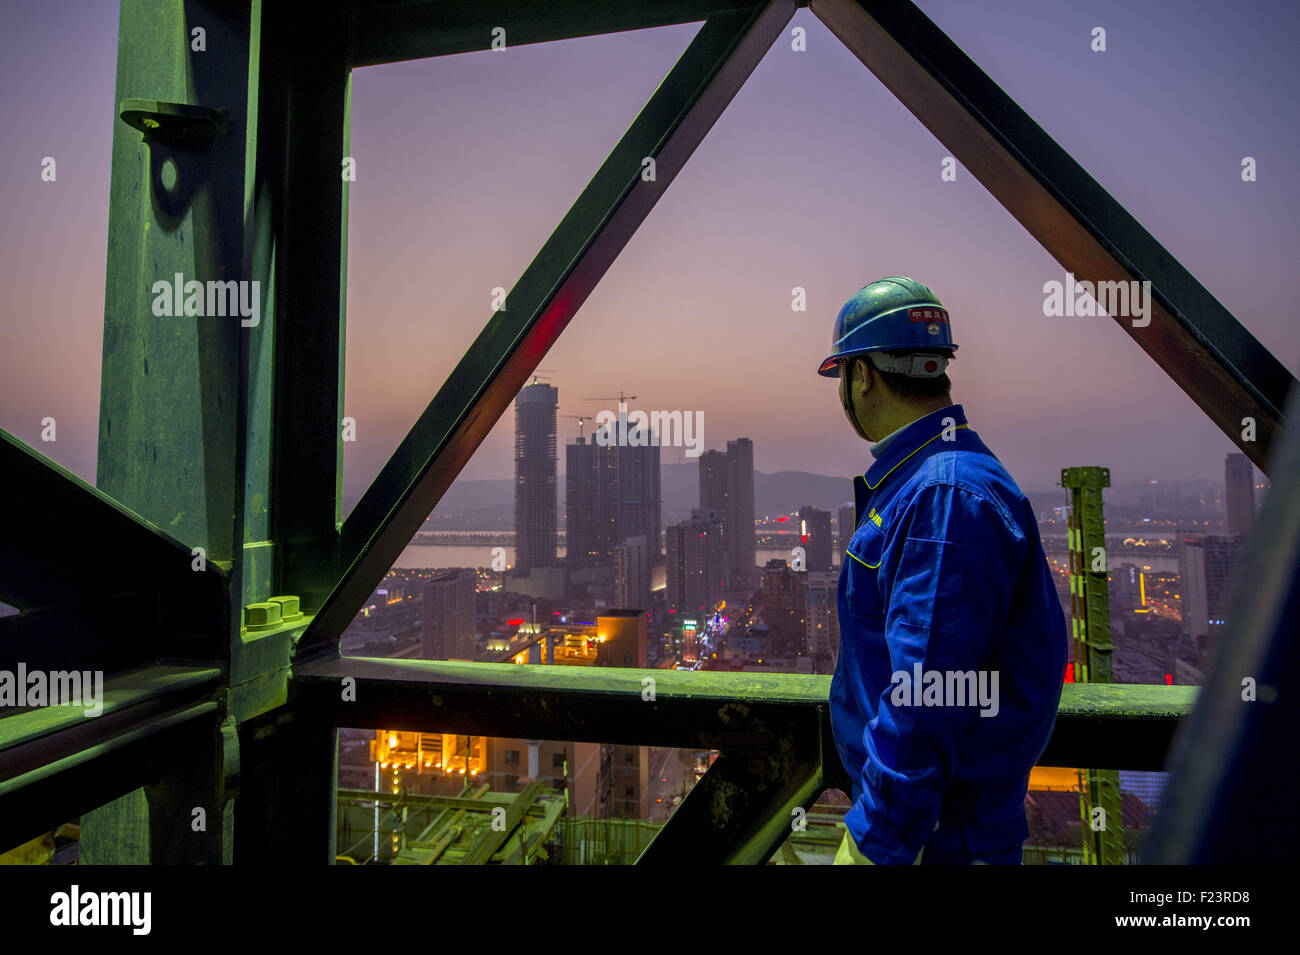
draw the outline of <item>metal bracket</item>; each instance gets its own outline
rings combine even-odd
[[[168,145],[214,139],[228,129],[228,115],[224,107],[220,109],[140,99],[126,99],[120,103],[120,118],[129,125],[141,131],[145,142],[160,142]]]

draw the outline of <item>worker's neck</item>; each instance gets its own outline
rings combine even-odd
[[[916,420],[943,408],[952,406],[953,402],[949,399],[933,399],[929,401],[904,404],[898,402],[888,409],[883,409],[878,423],[879,433],[875,438],[877,442]]]

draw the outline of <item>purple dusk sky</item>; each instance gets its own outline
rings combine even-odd
[[[835,383],[816,375],[838,307],[868,280],[906,273],[931,286],[949,309],[960,352],[949,373],[972,424],[1026,490],[1052,485],[1063,465],[1109,465],[1115,481],[1183,477],[1221,481],[1230,442],[1110,318],[1044,318],[1042,285],[1064,271],[961,166],[953,183],[939,178],[945,150],[806,9],[791,24],[807,30],[807,52],[792,51],[788,33],[771,50],[541,366],[559,390],[561,415],[592,415],[611,404],[579,399],[628,392],[634,408],[703,411],[706,448],[743,434],[753,439],[757,469],[859,474],[871,459],[839,410]],[[691,38],[698,25],[688,25],[361,69],[353,75],[352,148],[359,180],[350,186],[346,413],[358,422],[358,442],[346,445],[345,485],[368,483],[488,318],[493,286],[510,288]],[[1295,374],[1300,364],[1292,290],[1300,225],[1300,147],[1295,104],[1300,6],[1290,3],[921,0],[920,7],[1116,198]],[[0,118],[7,133],[0,155],[0,280],[4,294],[0,354],[0,425],[87,480],[94,480],[118,6],[108,0],[6,3],[0,33]],[[463,473],[468,479],[512,474],[513,413],[504,417]],[[58,420],[57,443],[39,440],[44,416]],[[57,183],[39,178],[44,156],[57,158]],[[1256,157],[1258,182],[1240,179],[1244,156]],[[794,286],[807,289],[807,312],[790,310]],[[1107,52],[1089,49],[1096,25],[1107,29]],[[576,434],[577,421],[561,418],[562,439]]]

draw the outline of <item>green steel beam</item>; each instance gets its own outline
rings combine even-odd
[[[1110,486],[1109,469],[1096,467],[1062,468],[1060,485],[1069,491],[1071,504],[1068,526],[1069,571],[1072,606],[1072,634],[1075,653],[1075,681],[1082,683],[1111,683],[1113,679],[1113,645],[1110,639],[1110,615],[1108,591],[1109,562],[1105,547],[1105,523],[1103,514],[1102,489]]]
[[[336,858],[337,726],[348,726],[347,720],[334,724],[291,703],[242,722],[239,727],[241,778],[239,796],[234,805],[234,829],[239,835],[234,847],[234,864],[280,868],[290,859],[296,864],[333,865]]]
[[[250,418],[250,465],[261,465],[252,455],[259,452],[270,456],[266,466],[248,474],[249,483],[266,481],[264,543],[275,555],[259,565],[259,582],[270,577],[275,592],[299,595],[304,609],[314,610],[322,604],[339,577],[338,530],[341,509],[346,243],[346,186],[340,174],[348,146],[349,81],[342,4],[336,0],[314,3],[309,18],[294,4],[264,3],[256,48],[257,144],[253,191],[257,201],[252,232],[266,236],[255,245],[254,268],[271,276],[271,347],[263,345],[259,356],[271,362],[271,379],[252,382],[262,417]],[[246,544],[255,548],[258,538],[250,532]],[[262,522],[260,510],[250,516]]]
[[[658,865],[721,864],[764,865],[792,833],[798,810],[807,811],[830,784],[822,772],[824,764],[840,770],[833,752],[826,763],[818,737],[792,734],[773,737],[766,753],[721,753],[637,859],[637,864]],[[829,722],[822,728],[829,740]]]
[[[610,3],[606,0],[572,0],[563,4],[539,4],[530,0],[351,0],[348,6],[349,63],[355,67],[490,49],[496,27],[504,30],[508,47],[699,21],[723,13],[754,10],[759,4],[724,0],[662,0],[649,4]]]
[[[735,746],[762,748],[762,735],[743,730],[746,721],[722,720],[725,714],[828,707],[830,676],[576,667],[322,656],[295,664],[290,689],[296,703],[318,711],[334,726],[496,736],[720,749]],[[1047,755],[1058,755],[1057,739],[1067,741],[1071,758],[1107,754],[1099,764],[1116,768],[1159,770],[1164,753],[1161,742],[1192,709],[1198,688],[1186,686],[1065,684],[1052,742],[1040,762],[1046,765],[1078,765],[1077,761],[1049,762]],[[347,678],[355,682],[356,700],[343,701],[339,690]],[[654,686],[654,701],[641,698],[648,686]]]
[[[342,526],[342,554],[349,567],[304,635],[302,649],[336,646],[340,635],[515,396],[790,19],[798,5],[791,0],[772,0],[756,11],[721,15],[707,21],[509,294],[506,309],[495,313]],[[643,159],[652,157],[657,165],[653,182],[643,178]]]
[[[329,725],[368,728],[622,744],[760,750],[771,744],[766,728],[798,719],[811,732],[817,726],[817,710],[826,708],[830,678],[770,674],[710,673],[624,668],[586,668],[321,656],[294,665],[290,703],[316,713]],[[355,681],[356,699],[343,701],[340,690],[346,680]]]
[[[215,668],[154,666],[121,673],[103,683],[99,693],[102,712],[89,715],[82,706],[48,706],[16,712],[0,718],[0,851],[17,845],[145,785],[161,785],[168,769],[176,767],[186,754],[204,752],[217,732],[221,672]],[[210,846],[203,850],[210,860],[214,849]],[[154,861],[162,861],[165,855],[154,855]]]
[[[717,760],[644,855],[645,862],[707,857],[718,862],[764,862],[788,834],[794,808],[809,809],[826,787],[849,788],[830,739],[828,676],[702,672],[374,659],[321,656],[295,665],[289,704],[309,719],[349,727],[547,739],[720,750],[726,758]],[[1053,736],[1040,762],[1044,765],[1095,765],[1118,769],[1160,769],[1179,720],[1189,712],[1195,700],[1194,687],[1066,684]]]
[[[545,811],[541,819],[530,824],[527,818],[520,831],[524,834],[522,841],[516,837],[519,833],[512,833],[512,839],[501,852],[501,864],[531,864],[527,861],[536,857],[540,851],[538,844],[550,838],[552,833],[567,809],[563,799],[554,799],[546,803]]]
[[[486,864],[525,818],[529,809],[542,791],[542,784],[535,780],[527,785],[511,802],[505,809],[505,826],[499,829],[494,825],[485,829],[469,848],[461,863],[472,865]]]
[[[339,789],[336,796],[340,802],[349,801],[368,803],[378,802],[385,805],[407,805],[413,808],[444,808],[489,811],[495,806],[506,806],[515,800],[515,793],[506,793],[486,792],[480,797],[469,797],[404,793],[376,792],[369,790]]]
[[[1074,676],[1077,683],[1107,685],[1113,683],[1113,646],[1110,639],[1110,612],[1108,592],[1108,562],[1105,546],[1105,525],[1102,490],[1110,485],[1110,470],[1100,467],[1076,467],[1061,469],[1061,485],[1069,491],[1071,502],[1068,525],[1069,566],[1074,656]],[[1081,829],[1085,861],[1094,864],[1123,864],[1126,857],[1122,825],[1122,796],[1116,769],[1079,768]]]
[[[240,631],[243,583],[245,468],[250,394],[248,332],[268,324],[261,302],[267,287],[252,287],[244,210],[249,199],[248,157],[257,149],[249,118],[257,109],[248,84],[260,5],[223,0],[121,0],[107,258],[97,477],[98,488],[190,548],[202,548],[204,561],[226,570],[219,595],[185,608],[202,626],[168,616],[152,624],[158,610],[141,600],[134,617],[161,629],[155,658],[203,660],[226,671],[246,666]],[[82,816],[83,859],[96,862],[222,861],[230,857],[228,774],[239,756],[233,733],[218,729],[226,719],[224,696],[211,717],[209,738],[187,747],[170,774]],[[178,141],[169,136],[170,122],[146,138],[138,128],[140,101],[154,104],[160,118],[220,112],[222,132],[212,137]],[[206,807],[208,828],[203,838],[177,838],[171,826],[196,806]],[[241,283],[247,316],[231,310],[225,283]],[[193,49],[192,30],[204,29],[204,50]],[[142,581],[149,570],[123,562]],[[176,313],[177,291],[190,310]]]
[[[24,612],[0,619],[0,669],[12,671],[20,660],[30,669],[60,669],[74,661],[78,668],[111,672],[153,661],[165,647],[175,655],[196,658],[220,655],[228,640],[227,572],[212,561],[196,572],[191,549],[106,494],[76,477],[4,431],[0,431],[0,507],[5,515],[5,532],[0,538],[0,599]],[[113,560],[96,555],[95,541],[112,541]]]
[[[238,460],[243,441],[240,413],[245,384],[241,369],[241,317],[155,315],[158,283],[225,281],[245,280],[243,252],[249,9],[216,0],[122,0],[116,88],[117,102],[139,98],[227,111],[228,131],[215,139],[175,145],[144,141],[139,131],[120,119],[114,123],[98,448],[97,487],[187,545],[204,547],[208,561],[234,561],[241,541],[236,515],[242,508]],[[190,28],[201,25],[206,31],[207,52],[191,51]]]

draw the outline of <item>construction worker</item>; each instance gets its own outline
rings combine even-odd
[[[1024,808],[1029,773],[1044,749],[1055,723],[1068,652],[1066,625],[1030,504],[1004,467],[968,425],[963,407],[952,403],[946,368],[956,352],[947,311],[930,290],[913,279],[895,276],[869,284],[849,300],[836,318],[832,353],[818,368],[821,376],[839,376],[841,403],[852,427],[871,447],[874,464],[854,481],[856,523],[839,580],[840,652],[830,691],[831,720],[837,751],[852,784],[852,803],[836,864],[1018,864],[1028,831]]]

